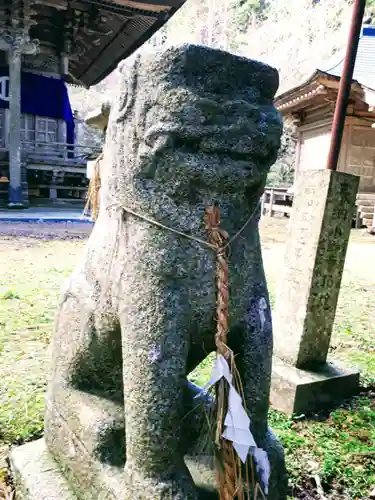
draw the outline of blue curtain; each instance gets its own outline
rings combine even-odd
[[[75,125],[66,85],[64,80],[27,72],[21,72],[21,112],[29,114],[52,118],[65,120],[67,125],[67,144],[74,144],[74,129]],[[9,76],[9,67],[0,67],[0,76]],[[9,102],[0,99],[0,108],[9,108]]]

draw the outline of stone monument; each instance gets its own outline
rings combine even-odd
[[[275,358],[273,366],[271,401],[274,407],[289,413],[303,414],[321,410],[355,394],[359,387],[359,371],[328,362],[327,358],[334,321],[355,204],[359,178],[349,174],[334,171],[317,169],[298,173],[296,191],[285,251],[285,259],[276,300],[275,321]]]
[[[286,499],[285,471],[283,449],[267,425],[272,353],[271,314],[258,234],[259,200],[269,168],[276,158],[283,126],[272,101],[278,85],[278,72],[269,66],[220,51],[188,44],[152,54],[143,54],[121,67],[121,77],[111,110],[102,165],[100,211],[83,259],[65,285],[53,338],[53,374],[48,390],[44,440],[13,450],[12,463],[21,491],[28,491],[28,499],[69,500],[191,500],[217,498],[211,434],[206,418],[214,400],[187,380],[189,373],[214,349],[216,293],[214,253],[197,240],[208,240],[203,221],[206,205],[219,203],[223,227],[231,236],[244,229],[232,246],[230,260],[230,341],[244,385],[244,396],[251,420],[251,429],[258,445],[268,453],[271,469],[268,499]]]

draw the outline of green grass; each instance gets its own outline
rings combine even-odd
[[[290,481],[293,486],[298,486],[305,478],[318,475],[327,490],[334,488],[338,493],[346,493],[351,498],[363,498],[369,494],[375,482],[375,400],[373,395],[355,398],[347,408],[340,408],[330,414],[328,418],[323,421],[303,420],[298,421],[287,417],[273,410],[270,411],[270,424],[281,440],[284,446],[290,473]]]
[[[44,394],[50,358],[49,344],[62,281],[68,276],[82,253],[84,241],[72,240],[62,241],[8,240],[0,239],[0,461],[10,443],[19,443],[40,436],[43,430]],[[291,483],[296,489],[317,474],[327,492],[333,487],[340,498],[366,498],[375,482],[375,393],[368,389],[362,396],[323,418],[312,420],[293,419],[273,410],[270,411],[270,422],[285,448]],[[331,357],[360,366],[362,373],[362,384],[368,388],[375,383],[375,282],[372,263],[375,252],[375,238],[368,237],[357,231],[352,234],[339,301],[331,349]],[[262,232],[265,266],[273,302],[283,260],[284,222],[273,220],[263,222]],[[213,357],[204,362],[191,376],[196,383],[204,384],[209,376]]]
[[[83,245],[83,242],[43,242],[19,240],[8,240],[2,239],[0,243],[0,373],[1,380],[0,395],[0,443],[21,442],[42,434],[43,425],[44,393],[49,361],[48,348],[62,280],[71,272]]]

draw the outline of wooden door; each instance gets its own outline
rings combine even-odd
[[[367,126],[362,126],[352,125],[349,138],[350,139],[347,160],[347,166],[346,171],[349,173],[360,176],[360,188],[364,190],[368,189],[372,190],[375,186],[375,129]]]

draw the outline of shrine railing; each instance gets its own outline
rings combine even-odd
[[[72,165],[86,166],[88,160],[100,154],[101,148],[97,146],[93,145],[68,144],[66,143],[34,141],[21,141],[22,153],[28,162],[34,162],[47,163],[54,162]]]
[[[277,212],[286,215],[290,215],[292,210],[293,198],[293,191],[289,188],[271,188],[266,187],[263,194],[262,199],[262,203],[261,214],[271,217]]]

